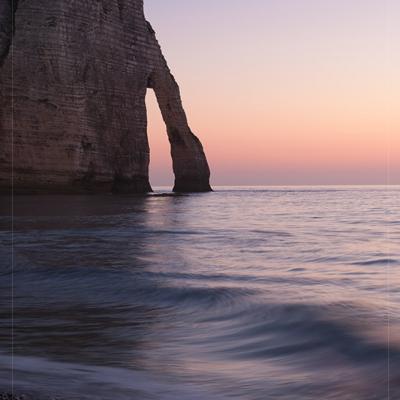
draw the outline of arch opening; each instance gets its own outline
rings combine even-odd
[[[150,154],[149,175],[149,180],[153,190],[158,190],[172,191],[174,184],[174,176],[172,164],[170,145],[166,131],[166,126],[164,121],[153,89],[147,89],[146,94],[147,130]]]

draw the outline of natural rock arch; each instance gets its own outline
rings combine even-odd
[[[12,171],[15,192],[86,192],[107,191],[133,193],[151,191],[148,172],[149,164],[149,152],[145,98],[148,87],[154,90],[168,133],[175,177],[174,191],[210,191],[208,164],[200,141],[190,130],[182,104],[178,86],[168,67],[152,28],[144,17],[143,0],[100,0],[87,2],[82,0],[42,0],[38,2],[20,2],[15,15],[15,30],[13,38],[13,58],[9,51],[12,32],[13,12],[10,1],[2,2],[0,27],[0,191],[10,191]]]

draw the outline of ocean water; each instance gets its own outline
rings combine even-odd
[[[400,186],[385,187],[297,187],[219,188],[213,193],[185,195],[164,195],[161,189],[148,196],[123,196],[15,197],[13,275],[11,267],[11,225],[9,199],[1,198],[0,237],[0,392],[11,391],[11,377],[15,393],[34,393],[39,397],[54,396],[65,399],[204,399],[283,400],[328,399],[353,400],[400,399]],[[13,282],[13,316],[11,312],[11,286]],[[11,341],[11,317],[14,321]]]

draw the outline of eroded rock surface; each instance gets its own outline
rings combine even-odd
[[[166,63],[152,28],[144,17],[143,0],[51,0],[19,1],[17,9],[12,11],[11,0],[0,0],[0,191],[10,191],[12,170],[15,193],[109,191],[133,193],[151,191],[148,177],[149,151],[145,97],[148,88],[154,89],[166,126],[171,145],[176,191],[209,191],[209,167],[200,141],[190,130],[181,101],[179,88]],[[12,58],[9,49],[15,11]]]

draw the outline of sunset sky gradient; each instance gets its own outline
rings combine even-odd
[[[191,128],[203,142],[212,172],[212,184],[217,185],[366,184],[400,184],[400,0],[145,0],[146,16],[152,23],[169,64],[179,84]],[[172,185],[173,179],[169,147],[163,122],[153,94],[150,90],[147,96],[151,153],[151,181],[153,185]]]

